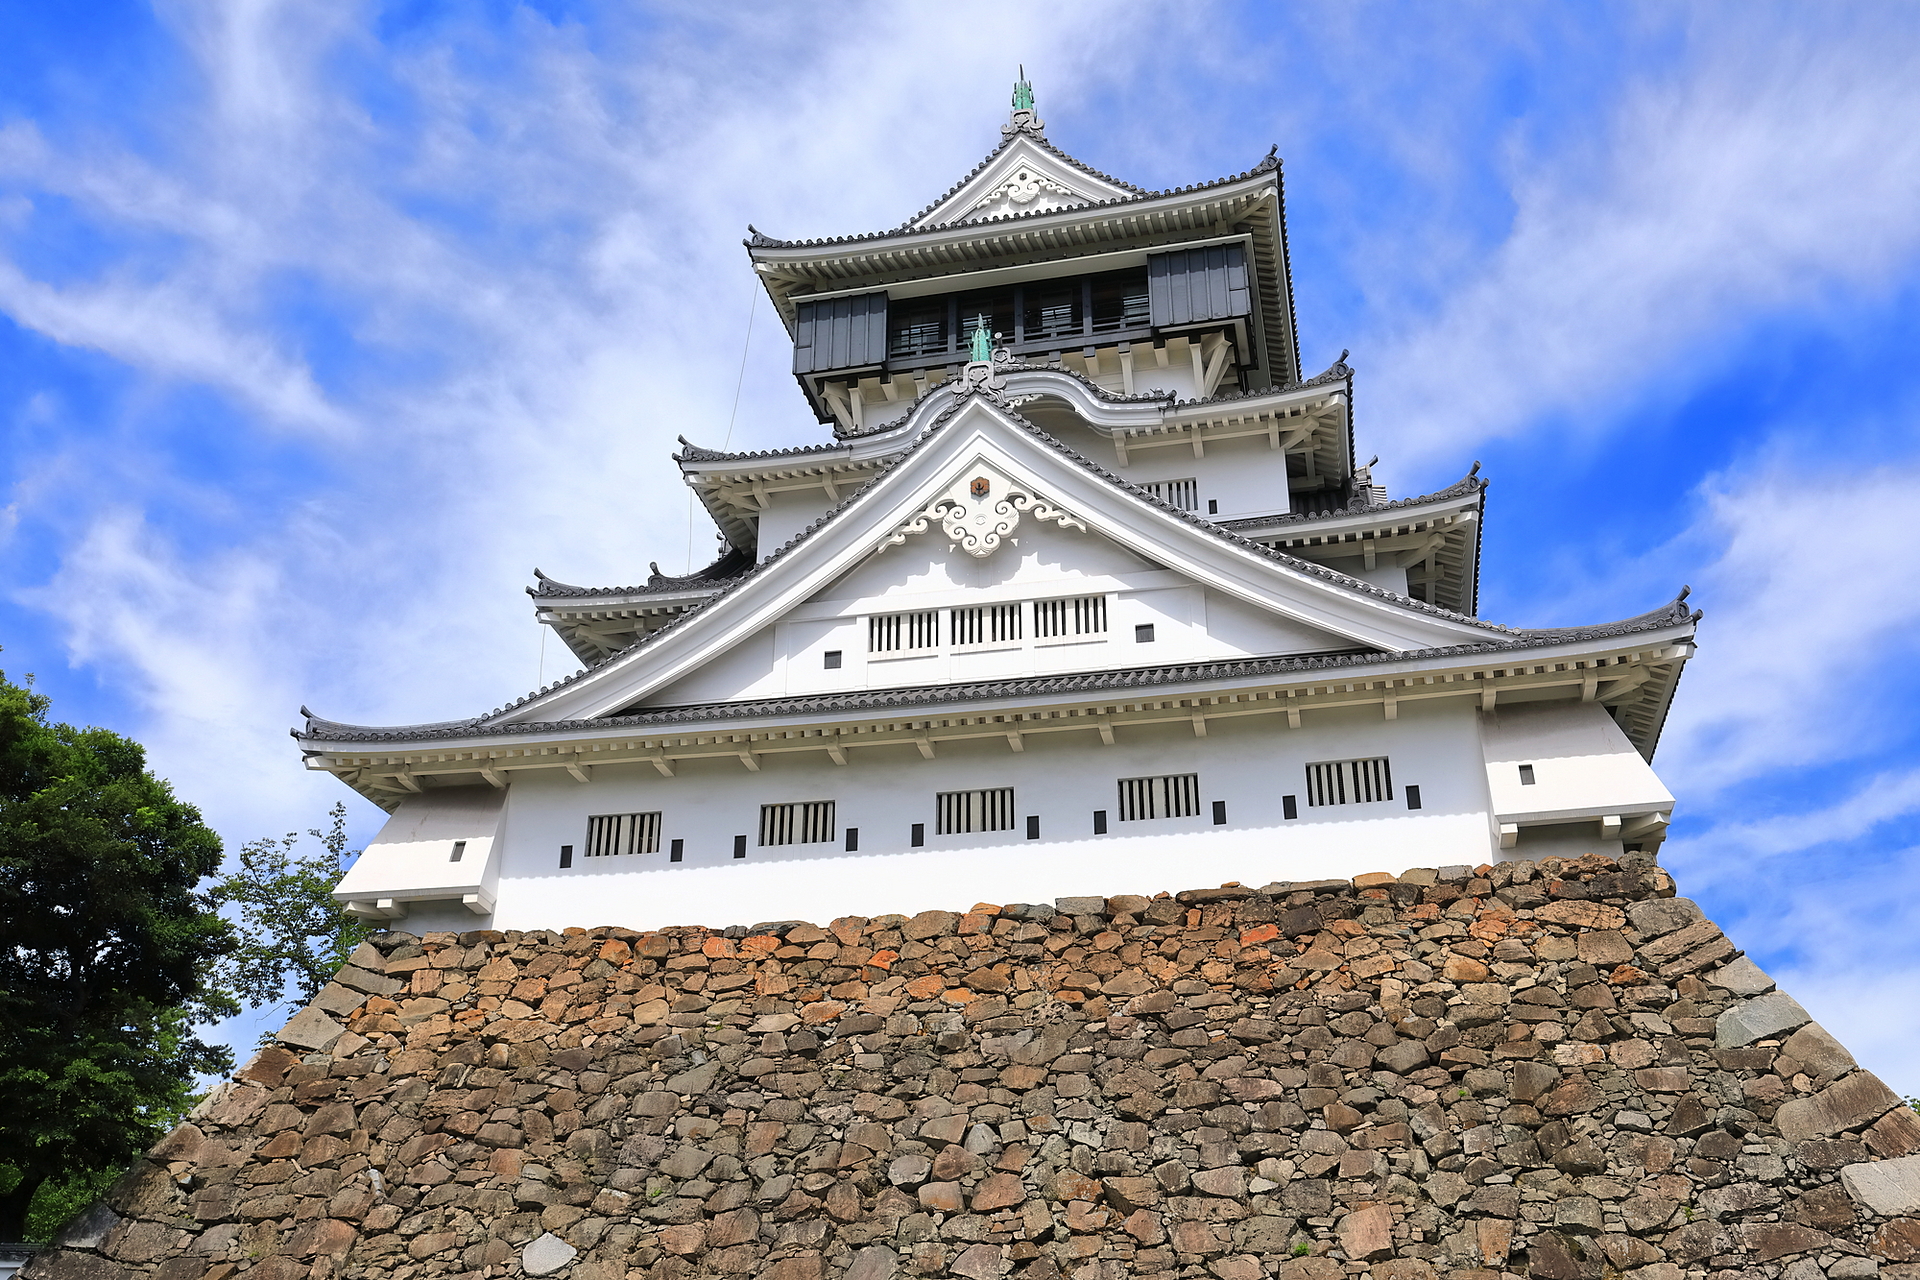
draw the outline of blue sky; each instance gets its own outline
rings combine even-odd
[[[1728,931],[1897,1089],[1920,1094],[1920,880],[1913,659],[1920,590],[1907,518],[1920,477],[1920,79],[1920,11],[1905,5],[1370,4],[765,5],[94,1],[0,8],[0,667],[52,693],[60,716],[127,732],[232,841],[316,825],[341,789],[303,774],[285,733],[300,706],[361,723],[444,719],[492,708],[569,668],[541,639],[522,591],[535,565],[570,582],[624,582],[706,558],[714,544],[665,459],[676,438],[770,448],[820,439],[792,384],[778,330],[759,309],[739,241],[746,223],[788,238],[888,228],[925,205],[997,142],[1013,65],[1025,62],[1053,141],[1096,167],[1152,188],[1243,171],[1277,142],[1286,165],[1294,277],[1307,364],[1354,352],[1360,448],[1397,496],[1439,488],[1480,459],[1493,480],[1482,612],[1516,625],[1596,622],[1643,611],[1690,583],[1707,621],[1655,763],[1682,801],[1664,861]],[[380,815],[353,799],[354,830],[369,836]]]

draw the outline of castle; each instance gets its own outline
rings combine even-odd
[[[934,906],[978,894],[1039,902],[1097,887],[1152,893],[1176,859],[1183,882],[1344,877],[1419,856],[1441,864],[1653,852],[1674,802],[1648,765],[1699,619],[1682,601],[1609,625],[1544,630],[1507,627],[1476,616],[1485,483],[1475,472],[1437,493],[1391,500],[1354,453],[1354,374],[1345,361],[1303,377],[1292,295],[1280,162],[1272,153],[1244,173],[1175,190],[1147,191],[1091,169],[1052,145],[1023,80],[998,147],[950,191],[893,231],[795,243],[753,233],[748,257],[793,342],[793,373],[829,441],[762,453],[722,453],[687,442],[674,459],[725,539],[725,554],[698,573],[589,588],[538,575],[533,607],[584,665],[574,674],[485,715],[433,724],[369,728],[311,716],[296,734],[308,768],[330,772],[393,815],[337,889],[352,912],[412,930],[646,926],[709,918],[784,919]]]

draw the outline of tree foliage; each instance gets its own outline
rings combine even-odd
[[[0,1098],[0,1239],[20,1239],[34,1194],[50,1179],[63,1184],[82,1171],[122,1167],[171,1127],[189,1104],[196,1075],[230,1068],[229,1051],[200,1042],[192,1026],[238,1011],[208,980],[210,965],[235,946],[231,930],[199,885],[219,870],[222,843],[193,806],[177,801],[168,784],[147,771],[142,747],[110,731],[49,722],[47,698],[0,676]]]
[[[286,1001],[291,1011],[311,1000],[373,929],[345,912],[330,894],[355,852],[347,849],[346,807],[337,803],[330,812],[331,826],[325,831],[310,828],[308,834],[320,842],[320,852],[305,856],[297,855],[298,833],[252,840],[241,848],[238,869],[220,880],[211,893],[215,902],[237,908],[241,942],[220,964],[220,982],[253,1009]]]

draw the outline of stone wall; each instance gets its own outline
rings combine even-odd
[[[1393,1280],[1706,1276],[1920,1278],[1920,1121],[1649,866],[1591,858],[1128,897],[747,928],[387,935],[360,950],[330,988],[31,1267],[28,1280],[319,1280],[337,1275],[887,1280],[891,1276],[1182,1277]]]

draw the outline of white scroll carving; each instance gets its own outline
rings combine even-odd
[[[875,550],[903,544],[908,537],[922,533],[936,520],[952,542],[971,556],[982,558],[992,555],[1017,529],[1023,517],[1085,531],[1087,526],[1057,505],[1008,479],[1001,471],[978,462],[922,510],[896,528]]]

